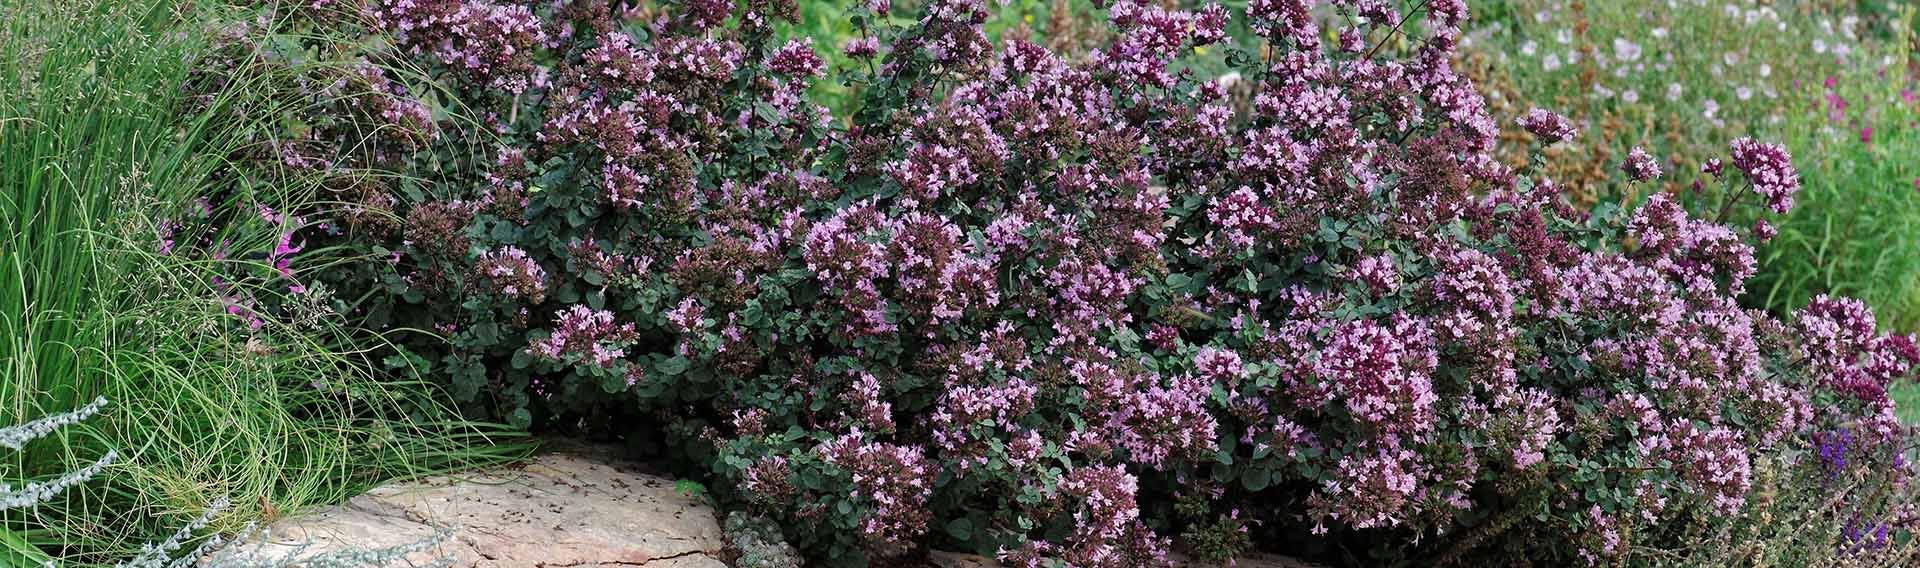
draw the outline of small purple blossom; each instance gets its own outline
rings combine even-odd
[[[1532,108],[1519,121],[1520,125],[1545,145],[1549,145],[1575,138],[1578,134],[1578,128],[1572,121],[1550,111],[1540,108]]]
[[[547,338],[533,342],[527,349],[530,354],[549,361],[564,362],[574,361],[590,363],[603,368],[611,368],[615,361],[625,356],[625,350],[637,337],[633,324],[616,322],[614,315],[609,311],[592,309],[582,305],[572,305],[555,316],[555,328]]]
[[[879,51],[879,42],[877,38],[868,36],[847,39],[843,44],[841,53],[850,58],[861,59],[875,57]]]
[[[501,249],[482,253],[476,268],[493,284],[495,290],[504,296],[521,299],[535,305],[545,300],[547,272],[523,250],[516,247],[508,246]]]
[[[1776,144],[1762,143],[1749,138],[1739,138],[1731,143],[1733,165],[1744,173],[1756,193],[1766,198],[1768,208],[1775,213],[1783,214],[1788,212],[1794,204],[1793,196],[1800,188],[1800,179],[1791,161],[1791,156],[1784,147]]]
[[[1662,176],[1662,170],[1657,160],[1652,157],[1643,147],[1633,147],[1629,153],[1622,167],[1631,181],[1646,181]]]
[[[1388,253],[1362,258],[1351,270],[1351,276],[1354,280],[1363,284],[1374,294],[1384,294],[1393,292],[1399,287],[1401,278],[1394,257]]]
[[[768,64],[773,71],[796,77],[812,78],[822,75],[826,68],[826,62],[814,51],[812,38],[808,37],[789,41],[777,50],[772,56]]]
[[[269,254],[268,259],[274,270],[282,277],[291,280],[295,279],[295,275],[291,267],[292,257],[303,250],[305,243],[297,244],[293,243],[294,231],[286,231],[281,234],[273,249]],[[295,283],[291,291],[297,294],[304,290],[304,286]]]
[[[1701,172],[1712,176],[1716,178],[1720,177],[1723,173],[1724,169],[1724,162],[1718,158],[1709,158],[1701,165]]]
[[[696,298],[690,296],[685,298],[674,308],[665,313],[665,317],[675,330],[682,333],[687,333],[702,330],[705,326],[705,310]]]

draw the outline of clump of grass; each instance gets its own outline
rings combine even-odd
[[[28,556],[33,548],[75,564],[110,562],[166,537],[224,495],[233,501],[209,526],[222,532],[348,496],[375,483],[509,458],[526,449],[511,434],[459,421],[433,388],[411,377],[383,372],[365,355],[378,339],[346,328],[323,310],[250,329],[228,313],[222,296],[277,294],[256,284],[216,283],[216,276],[262,270],[277,233],[257,224],[237,223],[205,238],[228,242],[230,254],[220,259],[164,254],[156,244],[157,223],[198,198],[220,198],[233,179],[217,174],[247,125],[238,108],[277,104],[271,92],[253,91],[245,80],[228,86],[211,105],[183,105],[180,90],[221,23],[248,19],[255,11],[166,0],[87,0],[69,3],[0,0],[0,423],[74,408],[105,395],[115,408],[0,460],[0,480],[32,480],[80,469],[111,450],[120,456],[100,477],[31,509],[0,512],[0,547]],[[304,199],[297,185],[268,189],[287,201]]]
[[[1780,223],[1781,233],[1762,250],[1760,275],[1751,285],[1756,300],[1778,311],[1805,304],[1808,299],[1820,293],[1842,294],[1866,300],[1897,329],[1912,330],[1920,326],[1920,189],[1914,185],[1920,168],[1911,158],[1920,154],[1920,131],[1901,123],[1897,128],[1880,128],[1871,144],[1854,139],[1853,133],[1824,134],[1819,127],[1798,136],[1803,173],[1803,189],[1796,199],[1801,203],[1794,215]]]

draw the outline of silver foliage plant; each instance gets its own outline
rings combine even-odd
[[[51,480],[26,483],[17,489],[8,483],[0,482],[0,511],[30,507],[50,500],[67,489],[85,482],[98,474],[118,457],[115,452],[109,451],[94,463]],[[30,442],[45,436],[65,426],[82,421],[96,413],[107,403],[103,396],[80,408],[64,413],[49,416],[23,424],[0,429],[0,447],[17,451]]]
[[[245,541],[254,536],[265,537],[267,532],[250,526],[231,538],[216,534],[207,538],[185,555],[174,556],[218,515],[229,507],[230,500],[223,498],[216,500],[200,515],[160,542],[147,544],[137,555],[117,565],[121,568],[177,568],[193,566],[212,568],[275,568],[293,566],[312,568],[342,568],[396,566],[443,568],[453,565],[454,557],[446,554],[424,563],[410,562],[409,556],[435,549],[452,535],[452,529],[442,529],[422,540],[389,547],[368,549],[355,547],[303,557],[312,543],[301,545],[281,556],[271,557],[246,553],[234,548],[221,548],[229,543]],[[0,511],[30,507],[49,501],[66,490],[92,480],[119,457],[116,451],[109,450],[93,463],[50,480],[26,483],[18,488],[0,481]],[[15,451],[64,427],[79,423],[98,413],[108,402],[100,396],[85,406],[15,426],[0,428],[0,447]],[[59,566],[56,561],[47,561],[46,567]]]

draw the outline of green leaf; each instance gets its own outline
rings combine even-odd
[[[18,533],[5,529],[0,529],[0,567],[20,566],[18,567],[41,566],[51,562],[52,558],[30,543]]]
[[[601,375],[599,382],[600,386],[604,392],[611,394],[623,392],[629,388],[624,373],[614,372],[606,372]]]
[[[452,393],[457,401],[472,401],[478,399],[480,391],[486,384],[485,367],[456,359],[449,359],[449,367],[452,372],[453,384]]]
[[[963,541],[970,541],[973,534],[973,523],[968,519],[963,517],[955,519],[946,524],[946,529],[949,535],[958,540]]]
[[[691,363],[683,356],[676,355],[674,357],[663,359],[657,363],[655,367],[657,372],[665,376],[677,376],[686,371]]]
[[[1259,491],[1264,489],[1270,485],[1271,481],[1271,472],[1265,468],[1259,467],[1251,467],[1242,474],[1241,479],[1243,487],[1250,491]]]

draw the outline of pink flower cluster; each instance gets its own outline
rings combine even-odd
[[[883,557],[897,556],[911,548],[918,537],[926,532],[931,518],[925,503],[931,495],[934,470],[919,448],[865,440],[859,429],[820,446],[819,453],[827,462],[845,470],[851,477],[853,492],[847,496],[870,507],[858,526],[868,545]]]
[[[1848,394],[1884,412],[1892,408],[1885,389],[1893,379],[1907,375],[1915,363],[1920,363],[1920,348],[1916,347],[1912,337],[1903,335],[1879,335],[1870,308],[1858,300],[1821,295],[1812,300],[1796,317],[1795,323],[1807,363],[1818,378],[1837,391]]]
[[[616,322],[613,312],[592,309],[582,305],[572,305],[555,317],[555,328],[548,338],[532,342],[527,351],[534,356],[554,361],[578,360],[602,367],[611,367],[626,354],[624,349],[636,339],[634,324]]]
[[[508,246],[497,250],[487,251],[480,256],[477,266],[481,273],[491,282],[498,293],[508,297],[521,299],[535,305],[545,300],[547,275],[545,270],[523,250],[516,247]]]
[[[439,133],[429,108],[421,101],[408,95],[406,89],[390,80],[383,69],[364,61],[355,67],[359,80],[366,82],[371,92],[369,96],[372,111],[376,112],[385,124],[393,127],[383,135],[407,144],[418,144]]]
[[[1078,499],[1080,504],[1073,516],[1076,522],[1074,532],[1061,544],[1035,540],[1018,549],[1002,551],[1000,561],[1013,566],[1046,566],[1048,558],[1058,558],[1073,566],[1097,568],[1148,567],[1170,567],[1175,565],[1165,552],[1168,547],[1167,539],[1158,536],[1142,522],[1135,504],[1138,492],[1138,479],[1117,466],[1090,466],[1071,471],[1060,483],[1060,490]]]
[[[1754,191],[1766,199],[1768,208],[1776,213],[1785,213],[1793,207],[1793,196],[1800,188],[1800,181],[1787,150],[1778,144],[1762,143],[1749,138],[1738,138],[1731,143],[1732,163],[1745,174]]]
[[[1652,157],[1643,147],[1633,147],[1629,153],[1622,167],[1631,181],[1645,181],[1657,178],[1662,174],[1662,170],[1657,160]]]
[[[541,22],[527,6],[497,4],[484,0],[389,0],[376,3],[372,10],[378,21],[397,31],[397,37],[407,49],[430,52],[442,63],[490,86],[518,94],[541,81],[532,58],[535,50],[547,41]]]
[[[1519,120],[1519,124],[1543,144],[1549,145],[1578,137],[1578,128],[1572,121],[1545,109],[1532,108]]]

